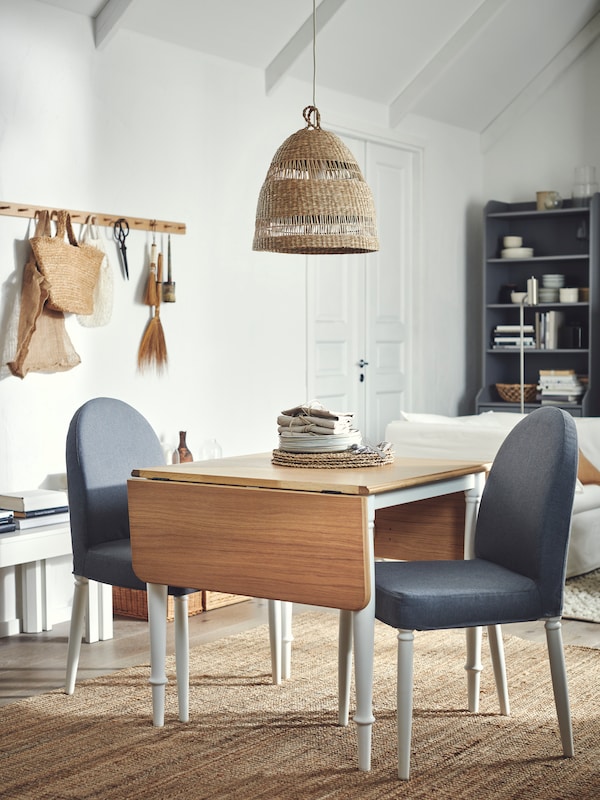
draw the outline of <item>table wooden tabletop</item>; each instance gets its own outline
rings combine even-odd
[[[489,464],[441,459],[396,458],[393,463],[374,467],[352,468],[314,468],[273,465],[271,453],[262,453],[172,465],[137,469],[133,473],[134,477],[158,480],[303,491],[326,492],[355,495],[372,495],[401,488],[405,488],[487,471]]]

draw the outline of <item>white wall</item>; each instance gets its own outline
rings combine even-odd
[[[276,443],[274,418],[281,409],[306,399],[305,311],[305,257],[252,253],[251,246],[256,199],[270,160],[282,140],[303,125],[301,110],[311,100],[311,87],[288,81],[267,99],[262,73],[121,30],[104,49],[96,51],[89,19],[30,0],[0,0],[0,200],[186,222],[187,235],[171,237],[178,302],[160,308],[170,361],[166,376],[136,372],[137,350],[150,313],[142,303],[151,234],[133,232],[127,241],[131,281],[120,278],[116,246],[109,244],[116,281],[113,318],[106,328],[86,329],[70,316],[66,328],[83,363],[68,372],[48,375],[30,374],[23,381],[3,372],[0,381],[0,487],[9,490],[41,485],[49,475],[64,472],[64,442],[69,420],[79,404],[96,395],[117,396],[141,409],[160,435],[175,443],[178,429],[187,429],[189,447],[197,454],[204,438],[217,437],[226,455],[271,449]],[[398,132],[386,129],[386,109],[329,92],[317,92],[324,126],[386,141],[402,141],[424,149],[422,203],[417,210],[423,239],[416,243],[413,345],[417,352],[415,386],[419,409],[453,414],[466,402],[472,403],[477,386],[464,342],[468,330],[466,261],[469,237],[464,213],[472,205],[481,206],[481,159],[476,135],[410,118]],[[0,331],[5,338],[31,232],[26,220],[0,216]]]
[[[534,201],[536,191],[550,189],[558,191],[565,199],[571,196],[575,166],[592,165],[596,167],[597,177],[600,182],[600,45],[596,40],[525,114],[514,120],[509,130],[485,152],[483,163],[483,184],[485,197],[509,202]]]

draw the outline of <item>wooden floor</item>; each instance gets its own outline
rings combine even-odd
[[[68,623],[60,623],[50,631],[38,634],[22,634],[0,639],[0,706],[64,686],[68,631]],[[125,667],[148,663],[149,655],[148,628],[146,622],[117,617],[114,628],[114,639],[82,646],[78,676],[79,680],[109,673]],[[252,600],[206,612],[190,619],[190,645],[193,646],[225,636],[231,635],[267,622],[267,603],[262,600]],[[600,624],[563,620],[563,637],[565,644],[600,648]],[[503,626],[506,633],[537,641],[545,641],[543,622]],[[173,624],[168,625],[168,647],[173,650]],[[306,609],[305,605],[294,608],[296,614]]]

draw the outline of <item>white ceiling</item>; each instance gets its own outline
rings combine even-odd
[[[408,112],[481,133],[532,102],[600,35],[600,0],[317,0],[317,90],[321,86],[388,105],[390,127],[397,126]],[[266,92],[278,92],[288,76],[311,82],[313,75],[312,46],[312,0],[99,0],[39,0],[93,19],[97,46],[110,48],[110,41],[122,28],[264,70]]]

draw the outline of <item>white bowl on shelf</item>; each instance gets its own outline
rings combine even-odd
[[[512,292],[511,295],[511,302],[515,304],[519,304],[523,301],[527,294],[526,292]]]
[[[578,288],[572,288],[559,288],[559,299],[561,303],[574,303],[578,302],[578,295],[579,293]]]
[[[504,248],[510,249],[513,248],[518,248],[522,247],[523,241],[522,237],[518,236],[509,236],[511,235],[503,237],[503,242]]]

